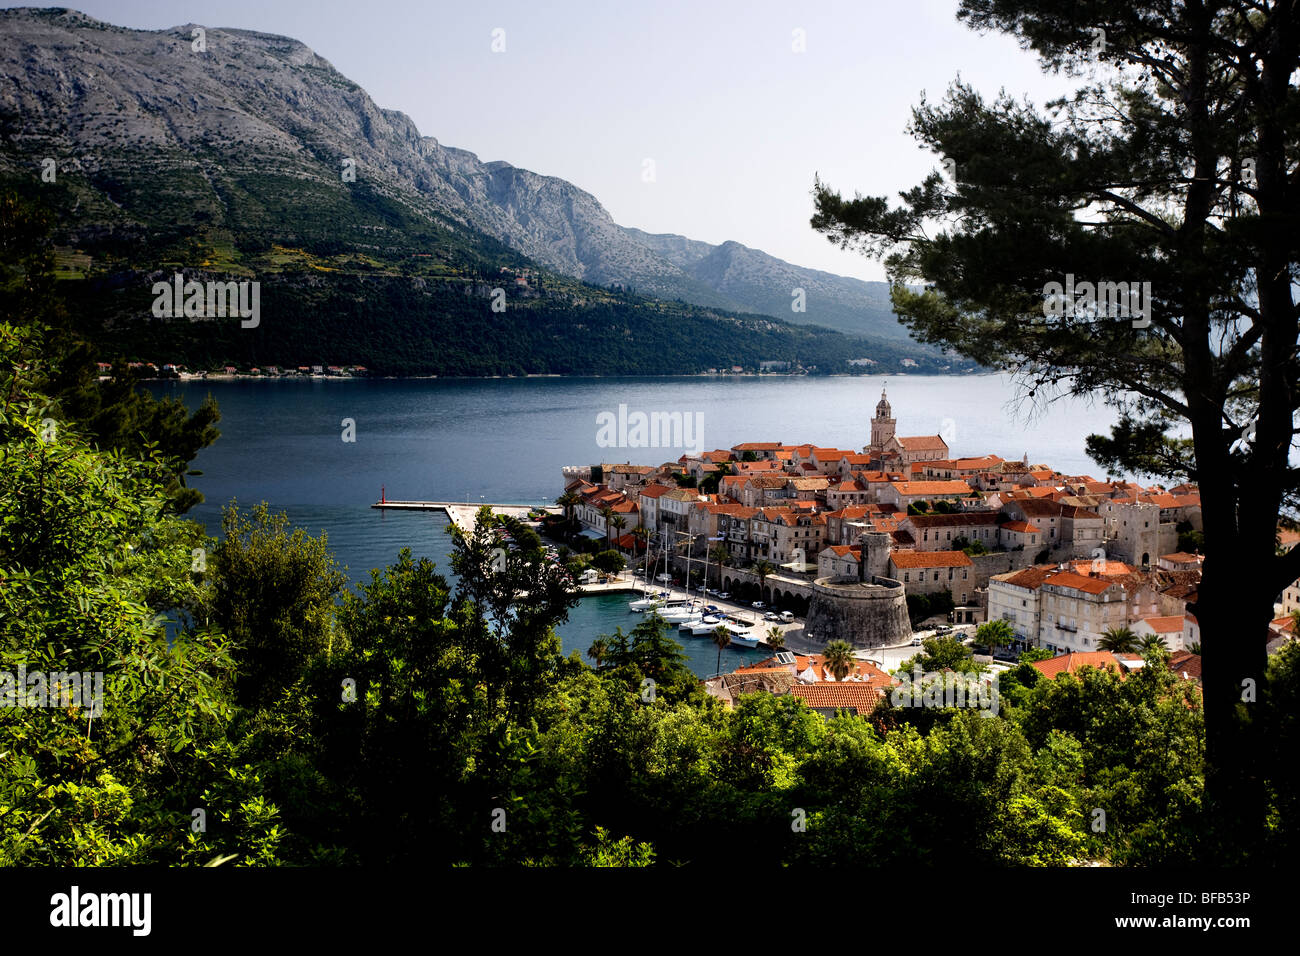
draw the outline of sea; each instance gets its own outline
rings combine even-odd
[[[189,482],[206,500],[189,514],[217,536],[222,508],[236,501],[243,508],[264,501],[311,534],[322,535],[354,583],[368,580],[370,569],[391,565],[402,547],[431,558],[450,581],[448,520],[441,512],[386,512],[370,507],[381,499],[552,505],[563,488],[563,466],[602,463],[662,464],[687,453],[749,442],[778,442],[860,450],[870,440],[870,420],[884,392],[901,435],[943,435],[954,457],[992,454],[1050,465],[1065,473],[1103,476],[1083,451],[1087,435],[1106,432],[1117,414],[1099,401],[1031,396],[1004,375],[818,377],[792,376],[463,379],[355,379],[337,378],[155,382],[149,388],[156,396],[177,398],[193,409],[210,393],[221,407],[220,438],[197,456]],[[628,612],[626,595],[587,596],[557,629],[565,652],[584,653],[596,637],[635,626],[642,616]],[[682,637],[689,665],[699,676],[716,672],[718,651],[708,638]],[[731,648],[723,651],[722,671],[765,656],[761,651]],[[650,421],[684,422],[684,428],[637,429],[638,413]]]

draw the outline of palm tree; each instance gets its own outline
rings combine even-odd
[[[1136,634],[1126,626],[1108,628],[1098,641],[1098,649],[1115,653],[1135,653],[1138,649],[1138,643]]]
[[[855,668],[855,661],[852,645],[843,640],[833,640],[826,645],[823,652],[824,658],[824,667],[834,676],[837,681],[841,681]]]
[[[712,640],[718,648],[716,671],[720,675],[720,662],[722,650],[731,644],[731,637],[730,633],[724,625],[720,625],[712,631]]]
[[[1188,648],[1189,652],[1196,655],[1201,655],[1201,643],[1198,641],[1191,643]]]
[[[574,522],[574,515],[573,510],[580,499],[578,495],[572,491],[566,491],[556,499],[556,504],[562,507],[565,513],[566,524],[572,529]]]
[[[615,531],[620,532],[626,527],[627,523],[626,519],[622,515],[614,514],[608,521],[608,526],[612,526]],[[614,536],[617,537],[621,537],[621,534]]]
[[[774,626],[770,626],[767,632],[765,643],[775,651],[779,651],[784,647],[785,641],[785,636],[783,631],[780,627]]]
[[[610,542],[610,531],[612,518],[614,514],[613,510],[610,506],[606,505],[600,508],[600,512],[605,526],[606,536],[606,540],[607,546]]]
[[[586,654],[595,661],[596,669],[599,670],[610,649],[609,643],[604,637],[599,637],[593,641]]]
[[[759,597],[762,601],[765,585],[765,578],[777,570],[776,566],[764,559],[760,559],[754,563],[752,570],[759,578],[760,593]]]
[[[988,647],[992,654],[997,647],[1010,645],[1015,640],[1015,633],[1011,624],[1004,619],[996,618],[980,624],[976,631],[976,641]]]
[[[1152,634],[1143,639],[1141,643],[1141,649],[1143,653],[1155,650],[1166,652],[1169,650],[1163,638],[1158,635]]]

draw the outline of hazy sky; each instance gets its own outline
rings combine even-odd
[[[892,195],[917,183],[938,161],[903,132],[922,91],[937,101],[957,74],[989,96],[1001,89],[1042,103],[1068,88],[1064,78],[1041,74],[1035,59],[1002,35],[979,36],[955,21],[956,0],[860,0],[856,2],[779,3],[774,0],[633,2],[377,0],[313,0],[307,2],[152,0],[81,0],[73,5],[90,15],[122,26],[156,29],[188,23],[279,33],[298,38],[367,90],[380,106],[408,113],[422,133],[490,160],[503,160],[540,173],[559,176],[596,195],[619,224],[715,242],[734,240],[801,265],[868,279],[884,278],[879,264],[836,248],[808,227],[814,172],[842,191]],[[504,52],[492,52],[495,29],[504,30]],[[802,30],[807,51],[795,53],[795,30]],[[643,180],[646,159],[654,162],[654,182]]]

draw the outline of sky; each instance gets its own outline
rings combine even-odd
[[[300,40],[365,89],[379,106],[408,113],[422,133],[445,144],[571,182],[596,196],[619,224],[716,243],[733,240],[799,265],[869,280],[885,278],[880,263],[838,248],[810,228],[814,175],[843,192],[895,197],[941,164],[904,132],[922,93],[937,102],[957,76],[991,98],[1001,89],[1040,104],[1071,89],[1067,78],[1042,73],[1036,59],[1002,34],[979,35],[956,21],[957,0],[875,0],[793,3],[770,0],[677,0],[638,2],[375,0],[313,0],[302,2],[167,0],[74,0],[73,6],[91,16],[121,26],[156,30],[189,23],[283,34]]]

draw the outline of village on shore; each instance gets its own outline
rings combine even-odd
[[[836,587],[872,589],[900,586],[913,624],[942,633],[990,621],[1006,621],[1012,636],[1004,660],[1034,649],[1035,667],[1048,677],[1085,666],[1109,666],[1121,675],[1143,664],[1139,646],[1156,642],[1170,654],[1171,668],[1185,679],[1200,682],[1200,633],[1193,607],[1202,570],[1200,491],[1189,483],[1169,488],[1062,473],[1047,465],[986,455],[954,458],[942,435],[899,436],[888,397],[883,391],[870,425],[870,441],[859,450],[759,441],[685,455],[661,465],[609,464],[564,467],[561,504],[567,524],[595,550],[617,549],[633,567],[668,565],[673,581],[761,609],[818,620],[818,628],[784,633],[805,639],[773,657],[706,681],[709,691],[729,702],[742,691],[797,693],[822,712],[869,712],[897,680],[867,658],[872,649],[897,642],[897,628],[882,635],[869,616],[819,612],[818,604],[837,601]],[[1299,580],[1280,595],[1269,635],[1270,654],[1295,637],[1292,613],[1300,609]],[[856,657],[847,675],[836,681],[818,647],[832,637],[852,644]],[[1134,646],[1116,651],[1117,633]]]

